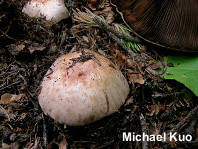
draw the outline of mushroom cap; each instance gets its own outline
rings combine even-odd
[[[76,52],[67,54],[62,56],[55,61],[47,72],[41,84],[42,88],[40,93],[38,97],[39,103],[44,113],[50,116],[57,122],[65,124],[72,126],[78,126],[87,124],[98,120],[117,111],[125,101],[129,93],[129,87],[128,83],[126,79],[118,68],[116,68],[115,64],[108,59],[101,55],[95,52],[86,50],[83,52]]]
[[[137,36],[147,41],[160,46],[184,51],[198,51],[198,0],[124,0],[110,0],[117,5],[119,9],[123,14],[125,20]]]
[[[54,24],[60,21],[69,17],[69,14],[68,10],[65,5],[63,0],[31,0],[24,6],[22,12],[23,12],[29,16],[31,17],[38,18],[42,16],[44,16],[47,18],[45,19],[53,22]]]

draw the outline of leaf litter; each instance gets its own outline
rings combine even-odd
[[[197,143],[197,97],[183,85],[173,80],[165,80],[159,76],[154,74],[147,70],[148,65],[152,71],[158,69],[161,65],[156,61],[161,61],[160,56],[152,51],[153,47],[145,43],[139,55],[133,57],[112,39],[107,32],[97,27],[92,26],[87,29],[86,24],[71,21],[71,18],[52,26],[46,23],[44,19],[34,19],[28,18],[21,13],[22,7],[26,1],[20,1],[4,0],[0,2],[0,61],[0,93],[1,97],[0,112],[0,148],[46,148],[50,149],[59,148],[145,148],[149,146],[151,148],[165,148],[174,147],[187,148],[196,147]],[[51,65],[59,56],[72,51],[80,50],[85,48],[97,51],[112,60],[122,71],[125,76],[128,80],[131,88],[131,92],[128,99],[118,112],[97,122],[81,127],[71,127],[56,123],[50,118],[44,115],[38,104],[37,97],[40,90],[39,86],[44,75]],[[168,132],[175,129],[182,134],[190,134],[194,137],[192,142],[151,142],[146,144],[137,141],[131,142],[122,142],[122,132],[134,132],[138,134],[145,132],[156,135],[164,132]],[[82,7],[90,7],[95,14],[104,15],[107,23],[122,23],[113,7],[106,1],[76,1],[69,7],[71,14],[73,9],[77,8],[83,11]],[[159,49],[158,46],[153,49]],[[109,16],[107,12],[111,12]]]

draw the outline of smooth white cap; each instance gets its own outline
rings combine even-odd
[[[127,81],[120,70],[116,68],[115,64],[108,59],[101,55],[97,53],[88,51],[95,56],[88,60],[83,59],[82,52],[77,52],[71,53],[62,56],[55,61],[50,68],[46,74],[41,84],[42,88],[40,93],[38,97],[39,103],[44,113],[50,116],[57,122],[73,126],[78,126],[87,124],[98,120],[117,111],[124,103],[129,93],[129,86]]]
[[[45,19],[53,22],[54,24],[60,21],[69,17],[69,12],[65,5],[63,0],[31,0],[24,6],[22,12],[26,14],[31,17],[36,18],[40,18],[38,17],[44,16],[47,18]]]

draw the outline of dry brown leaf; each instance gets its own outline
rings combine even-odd
[[[115,18],[115,14],[112,10],[112,7],[105,7],[102,11],[103,16],[105,17],[106,23],[111,24],[113,23]]]
[[[159,106],[156,104],[155,105],[155,115],[159,115],[158,114],[160,110]]]
[[[160,111],[164,111],[166,109],[164,105],[162,105],[158,104],[159,108]]]
[[[4,116],[5,117],[10,121],[11,119],[14,120],[16,116],[12,113],[11,113],[7,110],[3,108],[5,107],[0,106],[0,116]]]
[[[134,60],[130,59],[127,59],[127,66],[132,68],[136,67],[135,66]]]
[[[87,43],[89,43],[89,38],[86,36],[82,36],[84,41]]]
[[[150,112],[145,113],[150,116],[153,116],[153,114],[158,115],[160,111],[165,110],[165,106],[161,105],[158,103],[159,104],[151,105],[147,106],[147,107]]]
[[[3,104],[7,104],[12,101],[17,101],[21,99],[21,98],[25,96],[25,94],[20,94],[16,95],[8,93],[6,93],[2,95],[1,98],[1,102],[0,103]]]
[[[98,4],[97,0],[90,0],[90,1],[88,5],[90,9],[95,10],[96,10],[96,9],[98,5]]]
[[[7,143],[2,143],[2,148],[0,149],[10,149],[10,145],[6,144]]]
[[[145,81],[144,80],[143,75],[139,73],[135,73],[135,72],[129,69],[128,72],[128,77],[131,83],[132,81],[133,84],[137,83],[140,84],[144,84]]]
[[[67,149],[67,146],[68,144],[65,138],[59,143],[59,149]]]
[[[155,112],[155,106],[153,105],[149,105],[148,107],[147,105],[147,109],[151,112],[146,112],[146,115],[150,116],[154,116],[153,115]]]
[[[40,44],[36,42],[33,42],[26,40],[22,41],[20,41],[17,43],[8,45],[8,51],[13,55],[17,55],[22,52],[26,52],[28,49],[31,54],[35,51],[43,51],[46,47],[45,48],[44,44]]]
[[[42,51],[47,47],[41,46],[33,46],[31,45],[28,49],[31,54],[35,51]]]
[[[124,105],[125,106],[129,105],[129,104],[133,103],[133,96],[132,96],[128,99],[127,99]]]
[[[160,65],[153,60],[150,60],[146,66],[150,66],[150,68],[154,70],[158,68],[159,68]]]
[[[127,60],[126,56],[122,54],[119,50],[116,50],[116,63],[118,66],[118,68],[126,64]]]
[[[140,50],[140,53],[145,53],[147,49],[146,46],[143,45]]]
[[[22,51],[24,50],[25,46],[24,44],[17,44],[19,45],[15,44],[12,44],[8,46],[8,48],[9,52],[13,55],[17,55]]]
[[[55,42],[51,43],[49,50],[50,53],[52,53],[56,52],[58,48],[56,44],[54,43]]]
[[[17,101],[21,99],[23,97],[25,97],[25,94],[19,94],[17,95],[13,95],[11,96],[10,101]]]
[[[1,98],[1,104],[5,104],[9,103],[12,96],[10,93],[6,93],[2,95]]]

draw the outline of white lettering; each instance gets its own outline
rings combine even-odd
[[[143,132],[143,136],[142,137],[143,141],[149,141],[149,137],[146,133],[145,135],[145,132]]]
[[[150,135],[150,141],[155,141],[155,135]]]
[[[185,141],[185,136],[183,135],[178,135],[178,140],[182,142],[183,141]]]
[[[176,134],[178,133],[176,132],[173,134],[171,131],[170,134],[170,141],[173,141],[174,138],[174,141],[177,141]]]
[[[135,138],[135,132],[133,132],[133,136],[132,140],[135,141],[136,141]]]
[[[163,139],[164,143],[166,140],[166,133],[164,132]]]
[[[185,140],[188,141],[192,141],[192,136],[190,135],[186,135]]]
[[[127,132],[129,133],[127,135],[126,132],[123,132],[123,141],[131,141],[131,132]]]
[[[136,135],[136,141],[141,141],[141,135]],[[138,140],[138,138],[139,138],[139,139]]]
[[[157,141],[162,141],[162,135],[157,135],[156,138]]]
[[[140,136],[140,134],[135,134],[135,132],[123,132],[122,136],[122,140],[125,141],[164,141],[164,143],[167,139],[167,136],[170,136],[168,137],[169,141],[182,141],[180,142],[187,141],[192,141],[192,136],[190,134],[186,135],[181,135],[176,133],[178,132],[170,132],[169,135],[164,132],[163,135],[157,134],[159,135],[155,135],[153,134],[149,135],[143,132]]]

